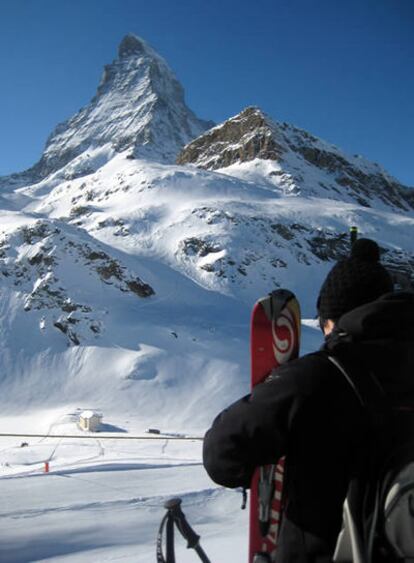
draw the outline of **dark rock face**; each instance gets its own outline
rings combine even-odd
[[[138,37],[133,34],[127,34],[123,39],[120,44],[118,48],[118,54],[119,58],[126,57],[133,55],[137,55],[144,54],[145,50],[144,44]]]
[[[263,113],[256,108],[248,108],[239,115],[227,121],[221,126],[215,127],[189,144],[182,150],[177,159],[178,164],[194,163],[203,168],[213,170],[226,167],[238,162],[250,161],[256,158],[278,160],[283,153],[283,147],[276,142],[272,131]]]
[[[330,153],[309,145],[301,145],[296,147],[293,144],[292,148],[300,153],[306,161],[318,167],[333,172],[339,172],[344,167],[349,163],[344,158],[337,154]]]
[[[321,150],[312,146],[297,146],[293,145],[292,148],[300,153],[307,162],[321,169],[334,174],[336,182],[339,186],[342,186],[353,192],[355,200],[361,205],[365,207],[371,207],[370,200],[373,193],[386,204],[394,206],[404,211],[414,208],[413,202],[413,198],[406,197],[408,194],[402,185],[378,172],[377,174],[370,174],[366,173],[354,166],[342,156],[336,153]]]

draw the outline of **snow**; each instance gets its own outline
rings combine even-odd
[[[246,528],[248,515],[240,510],[241,496],[237,491],[227,491],[211,483],[200,463],[201,442],[177,442],[167,437],[162,441],[138,443],[132,441],[100,440],[98,436],[92,441],[47,438],[24,447],[9,445],[0,451],[1,472],[0,487],[2,499],[0,543],[2,554],[11,562],[36,561],[130,561],[151,562],[155,560],[155,540],[159,524],[164,513],[163,504],[169,497],[180,496],[183,500],[183,508],[191,524],[202,537],[201,543],[213,561],[242,559],[247,549]],[[177,541],[177,561],[193,561],[195,556],[185,548],[184,540],[179,537]],[[50,473],[44,473],[44,462],[50,458]]]
[[[102,418],[102,414],[92,410],[86,410],[81,412],[80,417],[81,417],[85,419],[90,419],[94,417],[97,417]]]

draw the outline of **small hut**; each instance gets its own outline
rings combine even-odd
[[[90,410],[85,410],[80,414],[78,424],[81,429],[85,431],[89,431],[94,432],[98,431],[103,418],[102,414],[96,411]]]

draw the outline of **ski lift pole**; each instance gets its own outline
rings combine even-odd
[[[351,249],[352,247],[356,241],[358,236],[358,227],[356,226],[351,226],[350,229],[350,235]]]
[[[157,539],[157,563],[175,563],[174,542],[174,523],[182,535],[187,542],[187,548],[194,549],[203,563],[211,563],[204,551],[201,547],[199,543],[200,536],[196,534],[189,524],[184,514],[181,509],[181,498],[172,498],[165,502],[164,506],[167,510],[167,513],[164,517],[161,523]],[[162,547],[162,537],[164,526],[166,529],[166,558],[164,558]]]

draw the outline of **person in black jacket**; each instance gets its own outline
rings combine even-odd
[[[338,361],[359,370],[363,374],[373,373],[392,400],[414,400],[414,293],[394,293],[390,276],[379,262],[379,249],[375,242],[361,238],[354,246],[351,257],[336,264],[328,275],[321,289],[317,304],[320,323],[326,337],[323,349],[280,366],[263,384],[256,386],[252,392],[223,411],[214,421],[204,440],[203,459],[206,470],[214,481],[227,487],[249,487],[254,470],[258,466],[269,464],[286,454],[284,493],[284,514],[278,540],[276,561],[280,563],[331,563],[342,521],[342,509],[350,481],[357,475],[370,438],[370,429],[366,413],[351,386],[336,365]]]

